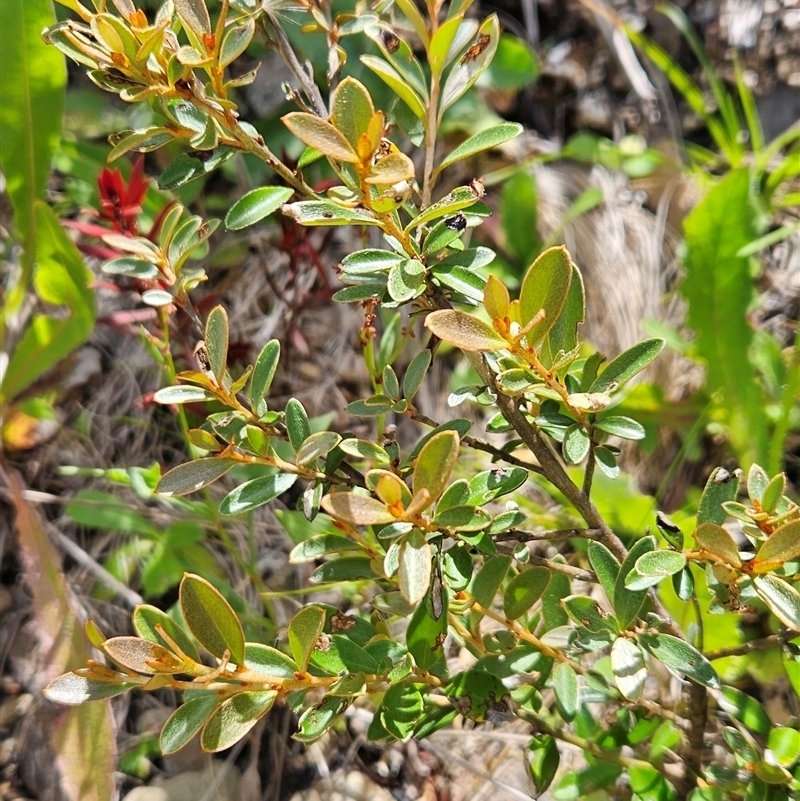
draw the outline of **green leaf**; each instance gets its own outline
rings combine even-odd
[[[319,566],[309,577],[310,583],[334,583],[346,581],[355,581],[365,579],[375,579],[375,573],[372,566],[372,560],[366,556],[354,556],[352,557],[343,557],[326,562]]]
[[[503,604],[506,617],[512,620],[522,617],[544,593],[550,583],[551,573],[546,567],[534,566],[517,574],[508,584],[504,592]]]
[[[286,405],[285,412],[285,421],[287,430],[292,447],[297,452],[311,434],[311,429],[309,420],[306,412],[300,401],[294,398],[290,398]]]
[[[617,478],[621,472],[618,464],[616,455],[607,448],[603,446],[598,446],[595,450],[595,457],[597,465],[602,472],[611,479]]]
[[[424,707],[422,695],[415,685],[406,682],[391,686],[385,694],[379,712],[381,722],[386,730],[402,741],[409,738],[413,732],[418,720],[423,713]]]
[[[755,576],[753,582],[756,592],[776,617],[788,627],[796,631],[800,631],[800,592],[787,582],[780,578],[771,575]]]
[[[219,57],[219,67],[225,68],[238,58],[248,47],[255,33],[255,20],[251,17],[237,22],[233,25],[228,27],[223,37]]]
[[[295,677],[298,667],[290,657],[282,652],[272,647],[258,643],[245,643],[244,667],[254,672],[267,677],[291,679]]]
[[[585,595],[573,595],[562,599],[561,602],[570,619],[584,629],[592,633],[600,633],[609,632],[614,634],[618,633],[618,626],[613,617],[606,614],[594,599]]]
[[[738,494],[740,479],[740,470],[730,472],[721,467],[715,469],[710,476],[705,487],[698,506],[697,519],[698,524],[709,523],[720,525],[726,521],[728,515],[721,504],[735,500]]]
[[[56,314],[35,313],[13,350],[0,385],[0,400],[6,402],[18,395],[44,373],[87,339],[93,328],[95,316],[93,291],[89,288],[92,277],[75,245],[67,235],[53,211],[43,202],[31,199],[31,216],[26,225],[35,229],[32,242],[36,249],[30,252],[31,264],[36,263],[33,281],[37,296],[42,303],[59,308]],[[4,309],[11,310],[16,302],[12,296],[5,301]],[[29,289],[21,280],[18,291]],[[3,138],[3,151],[6,152],[7,139]]]
[[[371,120],[375,111],[369,92],[363,84],[348,75],[337,85],[332,94],[330,103],[331,111],[330,121],[337,130],[343,134],[354,150],[358,150],[359,138],[367,132]]]
[[[426,278],[427,272],[425,266],[419,261],[415,259],[408,259],[393,266],[388,273],[387,287],[389,294],[394,301],[403,302],[415,298],[424,292],[426,285]]]
[[[454,431],[458,433],[459,437],[465,437],[471,426],[471,421],[464,418],[457,418],[440,425],[421,438],[414,448],[403,466],[405,467],[416,459],[424,446],[435,436],[444,431]]]
[[[400,541],[398,575],[400,591],[405,600],[412,606],[416,605],[425,595],[429,588],[431,576],[431,549],[423,532],[415,529]]]
[[[641,556],[656,549],[655,539],[650,535],[635,542],[621,566],[615,584],[612,602],[621,629],[625,631],[637,617],[647,594],[647,590],[631,590],[626,587],[626,580],[629,573],[633,570],[636,563]]]
[[[387,272],[396,265],[404,261],[404,257],[390,251],[371,249],[365,249],[347,255],[342,261],[342,269],[344,273],[354,275],[364,275],[379,272]]]
[[[415,356],[412,360],[407,369],[403,379],[403,397],[410,401],[416,394],[426,374],[431,362],[431,351],[426,348]]]
[[[163,754],[173,754],[188,744],[204,725],[216,707],[219,699],[215,693],[209,692],[202,696],[186,701],[173,712],[164,724],[159,739],[159,746]]]
[[[441,267],[435,266],[429,271],[435,283],[459,293],[456,297],[457,302],[464,302],[458,296],[476,304],[482,300],[485,280],[481,275],[459,266]]]
[[[221,383],[226,370],[229,333],[227,313],[222,306],[216,306],[209,314],[205,329],[205,344],[211,370],[218,384]]]
[[[334,634],[321,646],[312,651],[311,658],[312,664],[328,673],[335,674],[347,673],[352,674],[360,673],[374,675],[380,673],[380,666],[377,660],[364,649],[342,634]]]
[[[82,675],[77,672],[64,674],[53,681],[42,691],[46,698],[53,702],[67,705],[78,705],[89,701],[102,700],[116,696],[138,685],[133,682],[127,682],[125,674],[108,671],[108,676],[102,679],[89,675]],[[84,669],[83,673],[88,673],[90,669]]]
[[[121,275],[141,279],[151,279],[157,277],[159,273],[156,267],[151,263],[142,259],[138,259],[133,257],[126,256],[121,257],[105,262],[102,266],[102,271],[107,274],[114,275]]]
[[[767,541],[761,547],[753,564],[754,573],[762,573],[777,569],[786,562],[800,557],[800,520],[795,520],[781,526],[772,533]]]
[[[566,249],[562,246],[551,248],[543,252],[531,265],[526,272],[520,292],[521,315],[523,327],[527,326],[540,311],[544,310],[544,317],[527,331],[526,336],[529,343],[534,344],[543,338],[555,324],[565,305],[572,279],[573,267],[571,259]]]
[[[0,14],[0,93],[3,99],[0,105],[0,139],[3,143],[0,158],[7,192],[15,211],[15,226],[23,245],[22,274],[16,286],[10,288],[4,300],[5,312],[10,313],[17,311],[31,279],[39,234],[35,208],[36,200],[44,200],[46,183],[50,171],[51,161],[61,133],[61,121],[67,75],[63,55],[42,40],[42,30],[56,22],[52,4],[47,0],[33,0],[29,2],[4,2]]]
[[[320,431],[310,435],[302,444],[297,451],[296,460],[297,465],[305,465],[328,454],[331,450],[337,446],[341,440],[341,436],[335,432],[327,431]]]
[[[545,337],[544,343],[549,351],[548,364],[552,363],[560,352],[567,353],[573,352],[578,345],[577,332],[578,325],[585,321],[585,291],[582,275],[577,266],[573,262],[572,269],[572,276],[564,306],[557,320]]]
[[[360,61],[382,79],[408,107],[417,118],[423,121],[426,117],[426,110],[422,101],[407,80],[402,77],[396,70],[382,59],[371,55],[361,55]]]
[[[703,685],[716,689],[720,687],[718,677],[710,662],[696,649],[688,643],[671,635],[658,633],[639,634],[638,643],[669,668],[690,678]]]
[[[414,217],[405,229],[405,234],[424,224],[444,217],[448,217],[459,211],[472,206],[483,197],[485,192],[482,186],[473,184],[469,186],[461,186],[451,191],[448,195],[429,206]]]
[[[309,708],[302,714],[298,722],[299,731],[293,735],[294,739],[304,743],[310,743],[322,736],[334,723],[344,711],[348,705],[350,699],[330,695],[317,706]]]
[[[621,637],[615,640],[611,650],[611,666],[615,682],[617,687],[624,697],[632,701],[637,701],[641,696],[647,676],[647,670],[644,655],[638,645],[631,639]]]
[[[695,540],[701,548],[713,554],[732,567],[740,568],[742,563],[737,546],[732,537],[725,529],[714,523],[706,522],[698,526],[694,533]]]
[[[563,453],[566,460],[571,464],[578,464],[588,455],[591,445],[590,439],[586,431],[583,427],[576,423],[572,425],[568,428],[563,441]]]
[[[395,406],[395,401],[387,396],[383,395],[377,395],[366,399],[350,403],[346,408],[349,414],[360,416],[377,416],[385,413],[391,410]]]
[[[371,497],[353,492],[337,492],[324,497],[321,502],[322,508],[334,518],[340,519],[357,526],[382,525],[394,522],[396,518],[388,509],[385,504]]]
[[[252,408],[255,411],[268,394],[278,365],[280,354],[280,342],[274,339],[267,342],[257,358],[250,378],[249,393]]]
[[[359,157],[343,133],[339,131],[329,122],[313,114],[302,112],[292,112],[283,116],[281,120],[291,132],[295,136],[307,145],[314,148],[333,160],[348,163],[359,163]]]
[[[203,728],[201,739],[201,746],[203,751],[215,753],[229,748],[244,737],[253,727],[272,707],[278,695],[278,691],[266,690],[264,691],[243,691],[222,702],[208,720]]]
[[[493,14],[481,24],[474,42],[456,65],[451,69],[442,89],[439,110],[440,119],[445,110],[467,91],[487,68],[491,62],[497,48],[500,36],[500,26],[497,16]]]
[[[175,405],[189,403],[205,402],[216,400],[216,395],[200,387],[184,385],[177,385],[179,386],[166,387],[156,391],[153,396],[154,402],[167,405]]]
[[[158,179],[158,187],[163,190],[173,190],[211,172],[233,156],[237,151],[230,147],[222,146],[213,150],[193,151],[179,155],[161,174]]]
[[[560,755],[556,741],[551,735],[535,735],[528,746],[528,767],[537,796],[545,792],[551,784],[558,770],[560,759]]]
[[[561,573],[553,572],[548,590],[542,598],[542,610],[547,631],[567,624],[569,619],[561,604],[561,600],[569,595],[571,591],[570,581],[568,577]]]
[[[228,472],[239,462],[231,459],[203,458],[175,467],[164,475],[159,482],[156,488],[157,493],[166,497],[184,495],[198,490],[212,483]]]
[[[262,476],[251,480],[233,489],[220,503],[219,510],[222,515],[236,515],[251,511],[278,497],[292,487],[297,479],[297,474],[279,473],[274,475]]]
[[[132,618],[133,626],[138,636],[167,648],[171,648],[170,644],[162,635],[158,629],[160,627],[164,632],[180,649],[184,654],[195,661],[199,661],[199,655],[195,644],[175,621],[162,611],[150,605],[137,605],[134,610]]]
[[[528,480],[528,473],[525,469],[517,467],[507,467],[491,470],[483,471],[473,476],[469,482],[469,492],[468,503],[477,506],[483,505],[497,498],[510,493],[522,486]]]
[[[751,730],[763,736],[768,735],[772,726],[771,720],[760,702],[736,688],[725,686],[721,691],[718,702],[722,710],[741,722]]]
[[[664,550],[656,550],[645,554],[638,559],[633,569],[625,578],[625,587],[630,590],[639,590],[646,589],[657,584],[665,578],[681,571],[686,564],[686,560],[683,554],[674,551]]]
[[[323,534],[311,538],[300,543],[294,547],[289,556],[289,562],[294,563],[300,563],[314,561],[325,555],[339,553],[344,551],[361,549],[359,544],[353,540],[337,534]]]
[[[289,647],[300,671],[305,673],[311,655],[324,628],[326,617],[325,610],[319,606],[310,605],[305,607],[296,614],[290,623],[287,631]]]
[[[559,662],[554,669],[550,680],[556,697],[556,701],[559,713],[564,720],[568,722],[574,719],[580,708],[579,684],[577,675],[571,667],[563,662]]]
[[[293,188],[272,186],[256,188],[249,192],[237,201],[230,209],[225,217],[225,225],[228,230],[240,230],[256,223],[278,210],[282,205],[288,201],[294,192]]]
[[[504,122],[493,126],[470,137],[450,152],[440,163],[436,169],[437,173],[456,162],[470,157],[476,154],[495,147],[518,136],[523,130],[522,126],[517,123]]]
[[[440,431],[428,440],[420,451],[416,459],[412,482],[413,494],[415,498],[420,492],[427,491],[430,504],[440,497],[446,486],[453,468],[458,458],[459,450],[459,435],[454,431]]]
[[[239,666],[243,663],[245,643],[243,629],[236,614],[220,592],[206,580],[198,576],[186,574],[181,582],[179,593],[181,610],[188,626],[199,643],[213,656],[222,659],[226,651],[230,651],[232,661]]]
[[[431,313],[425,318],[425,326],[437,337],[465,351],[472,352],[488,352],[500,350],[509,346],[506,340],[488,324],[473,316],[457,310],[439,310]]]
[[[747,478],[747,490],[751,501],[762,501],[765,492],[770,480],[768,475],[760,465],[754,463],[750,467]]]
[[[785,768],[791,768],[800,758],[800,731],[794,728],[784,727],[779,727],[771,730],[767,743],[767,749],[771,752],[772,758],[777,764]]]
[[[593,540],[588,547],[588,554],[589,560],[608,599],[613,602],[615,586],[620,569],[620,563],[606,546]]]
[[[282,213],[301,225],[310,226],[369,225],[380,225],[379,219],[365,210],[346,207],[329,200],[302,201],[283,205]]]
[[[413,613],[406,632],[406,644],[417,666],[424,670],[430,670],[444,656],[443,643],[448,629],[447,612],[447,593],[442,593],[442,608],[438,610],[439,614],[434,614],[431,593],[428,593]]]
[[[508,571],[512,559],[505,555],[497,555],[487,560],[481,569],[472,579],[468,591],[482,607],[487,608],[491,607],[493,601]]]
[[[629,380],[641,371],[657,357],[665,345],[665,340],[658,338],[654,338],[640,342],[622,353],[610,362],[599,376],[592,384],[589,393],[608,392],[612,391]]]
[[[738,256],[738,251],[759,235],[759,214],[751,188],[752,175],[749,167],[731,171],[712,188],[683,222],[687,250],[685,261],[686,276],[680,288],[689,305],[687,324],[696,332],[695,346],[707,369],[706,385],[710,396],[719,395],[718,412],[728,421],[732,445],[746,460],[766,462],[768,449],[767,420],[764,414],[764,394],[753,363],[746,357],[753,343],[754,333],[749,317],[756,293],[749,259]]]
[[[644,427],[633,419],[622,416],[609,416],[599,420],[595,423],[595,427],[604,432],[624,439],[633,440],[639,440],[644,439],[646,433]]]

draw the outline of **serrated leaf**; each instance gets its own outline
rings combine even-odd
[[[421,491],[427,491],[430,504],[440,497],[446,486],[453,468],[458,458],[459,448],[459,435],[454,431],[440,431],[428,440],[420,451],[416,459],[412,482],[412,493],[415,498]]]
[[[621,566],[615,584],[612,602],[621,630],[626,630],[637,617],[647,594],[647,590],[633,590],[626,588],[625,583],[628,575],[633,569],[639,558],[646,553],[655,550],[656,546],[655,539],[650,535],[635,542]]]
[[[258,188],[249,192],[233,204],[225,217],[225,225],[228,230],[240,230],[256,223],[278,210],[285,203],[289,200],[294,192],[293,188],[270,186]]]
[[[777,569],[786,562],[800,557],[800,519],[785,524],[774,531],[766,542],[761,547],[752,565],[753,572],[762,573]]]
[[[622,353],[610,362],[599,376],[592,384],[589,390],[590,393],[595,393],[612,391],[629,380],[641,371],[656,358],[664,347],[665,341],[659,338],[653,338],[638,343]]]
[[[730,534],[723,528],[715,523],[706,522],[699,525],[694,532],[695,539],[700,547],[735,568],[741,568],[742,562],[736,544]]]
[[[236,614],[220,592],[208,581],[198,576],[185,574],[179,588],[180,606],[187,624],[198,642],[213,656],[222,659],[226,651],[230,652],[231,658],[234,663],[239,665],[243,662],[245,642],[242,626]]]
[[[174,711],[163,725],[159,740],[159,746],[163,755],[172,754],[178,751],[191,741],[204,725],[216,707],[219,700],[215,693],[210,692],[202,696],[186,701]]]
[[[164,475],[159,482],[156,488],[157,493],[167,497],[184,495],[198,490],[216,481],[240,462],[230,459],[204,458],[175,467]]]
[[[456,162],[497,146],[518,136],[524,128],[517,123],[504,122],[484,130],[470,137],[450,152],[438,165],[435,172],[439,172]]]
[[[640,440],[644,438],[646,433],[644,427],[636,421],[630,418],[622,416],[609,416],[596,421],[595,427],[603,432],[629,440]]]
[[[382,525],[395,522],[396,518],[388,509],[385,504],[371,497],[351,492],[339,492],[325,496],[321,502],[322,508],[334,518],[340,519],[357,526]]]
[[[431,548],[424,535],[421,531],[414,529],[400,542],[398,573],[399,585],[402,596],[410,605],[414,606],[424,597],[430,586],[431,572]]]
[[[622,637],[615,640],[611,650],[611,666],[615,682],[617,687],[624,697],[632,701],[638,701],[641,696],[647,676],[647,669],[643,653],[636,643],[630,639]]]
[[[720,687],[718,677],[710,662],[696,649],[688,643],[671,635],[659,633],[640,634],[637,641],[651,654],[668,667],[677,672],[686,675],[702,685],[716,689]]]
[[[512,620],[520,618],[541,598],[550,582],[551,574],[547,567],[535,566],[517,574],[508,584],[504,591],[503,604],[506,617]]]
[[[277,691],[270,690],[240,692],[224,701],[217,707],[204,726],[201,735],[201,746],[204,752],[215,753],[229,748],[244,737],[272,707],[278,695]]]
[[[632,571],[626,576],[625,583],[626,588],[630,590],[639,590],[646,589],[657,584],[666,577],[680,572],[686,564],[686,559],[682,554],[675,551],[661,550],[656,550],[645,554],[638,559]]]
[[[405,682],[391,686],[385,694],[379,712],[381,722],[386,730],[399,739],[404,740],[411,736],[424,708],[422,695],[415,685]]]
[[[532,345],[541,340],[555,324],[565,305],[572,279],[573,265],[566,248],[561,246],[550,248],[537,257],[528,269],[523,280],[520,292],[521,324],[526,327],[542,309],[545,316],[529,329],[526,335],[528,342]]]
[[[325,610],[321,607],[312,605],[304,608],[297,613],[289,624],[287,632],[289,647],[300,671],[305,673],[312,652],[315,647],[324,627],[326,618]]]
[[[138,605],[134,610],[132,618],[133,627],[138,636],[167,648],[171,647],[170,643],[164,638],[158,629],[162,629],[166,634],[180,649],[184,654],[195,661],[199,661],[199,656],[196,646],[189,637],[177,623],[164,612],[150,605]]]
[[[740,470],[730,472],[720,467],[712,472],[707,482],[698,505],[697,520],[698,525],[705,523],[714,523],[720,526],[727,518],[727,513],[721,504],[734,501],[737,497],[740,483]]]
[[[508,347],[506,340],[488,324],[473,316],[457,310],[439,310],[431,313],[426,317],[425,325],[435,336],[468,352],[492,352]]]
[[[760,597],[778,619],[788,627],[796,631],[800,631],[800,593],[796,588],[777,576],[765,575],[753,578],[754,588]]]
[[[297,474],[280,473],[272,475],[257,477],[233,489],[222,501],[219,508],[220,513],[224,515],[233,515],[245,513],[261,506],[278,497],[292,487],[297,479]]]
[[[559,713],[564,720],[568,722],[574,719],[580,708],[579,684],[577,675],[571,667],[563,662],[559,662],[554,669],[550,680],[556,696],[556,701]]]
[[[281,120],[291,132],[295,136],[307,145],[314,148],[333,160],[348,163],[359,163],[359,157],[347,138],[329,122],[313,114],[302,112],[292,112],[283,116]]]

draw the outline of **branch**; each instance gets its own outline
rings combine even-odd
[[[716,649],[705,654],[706,658],[711,661],[728,657],[744,655],[754,651],[766,649],[780,646],[792,639],[799,636],[797,632],[787,629],[775,634],[766,637],[733,646]]]
[[[496,543],[509,541],[524,542],[532,542],[548,540],[557,540],[575,538],[597,539],[599,534],[599,529],[585,529],[575,528],[573,529],[541,530],[533,531],[525,531],[517,529],[513,529],[494,535],[492,538]]]

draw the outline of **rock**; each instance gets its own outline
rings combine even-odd
[[[218,783],[216,791],[207,801],[240,801],[240,771],[236,766],[215,760],[208,768],[202,771],[188,772],[161,781],[157,779],[151,786],[135,788],[124,797],[123,801],[198,801],[205,798],[211,786]]]

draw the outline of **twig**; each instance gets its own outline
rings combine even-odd
[[[728,657],[744,655],[757,650],[779,647],[789,640],[799,636],[798,633],[787,629],[776,634],[771,635],[734,646],[719,648],[706,653],[705,657],[711,661]]]
[[[496,534],[491,538],[496,542],[514,541],[521,542],[531,542],[547,540],[557,540],[574,538],[597,539],[599,533],[599,529],[588,529],[577,528],[571,529],[525,531],[517,529],[511,529],[507,531]]]

